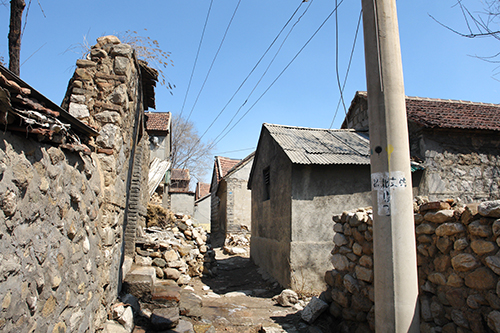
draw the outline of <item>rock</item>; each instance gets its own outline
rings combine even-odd
[[[437,285],[446,285],[446,277],[441,273],[432,273],[428,275],[428,280]]]
[[[434,202],[429,202],[421,204],[420,209],[421,213],[422,212],[430,210],[438,211],[439,210],[448,210],[451,208],[449,203],[448,203],[444,201],[438,201]]]
[[[483,216],[489,217],[493,217],[497,218],[500,217],[500,200],[496,200],[494,201],[489,201],[481,202],[478,207],[478,213]]]
[[[487,254],[496,250],[496,246],[495,243],[481,239],[476,239],[471,242],[471,247],[474,252],[479,255]]]
[[[448,269],[447,268],[451,266],[451,260],[449,256],[447,255],[443,255],[436,257],[433,262],[436,270],[436,271],[440,272],[444,272]]]
[[[339,247],[347,244],[348,242],[345,236],[341,233],[336,233],[334,236],[333,241],[335,245],[339,246]]]
[[[490,226],[486,224],[482,224],[479,220],[475,221],[474,221],[468,225],[468,230],[471,235],[481,237],[487,237],[491,236],[492,232],[491,228]]]
[[[233,247],[224,246],[224,253],[231,255],[246,254],[247,252],[247,250],[243,248]]]
[[[164,275],[164,277],[167,279],[175,280],[176,281],[180,278],[181,274],[177,269],[173,268],[165,268],[163,269]]]
[[[289,307],[292,306],[298,302],[298,296],[296,292],[290,289],[285,289],[278,295],[274,297],[272,299],[280,305],[285,307]]]
[[[181,285],[186,285],[191,281],[191,277],[189,275],[185,274],[181,274],[181,275],[177,281],[178,284]]]
[[[415,231],[417,235],[424,234],[432,234],[435,232],[436,228],[433,226],[427,223],[422,223],[416,227]]]
[[[202,317],[202,298],[194,293],[187,291],[182,291],[179,306],[179,310],[181,315],[191,317]]]
[[[134,259],[135,264],[141,266],[151,266],[152,264],[152,258],[148,257],[144,257],[139,255],[136,255]]]
[[[445,236],[446,237],[439,237],[436,243],[436,247],[444,254],[448,252],[451,248],[452,244],[452,242],[449,238]],[[431,246],[430,248],[432,248]]]
[[[189,321],[183,320],[179,320],[179,321],[174,331],[171,332],[174,333],[196,333],[194,332],[198,333],[198,331],[195,331],[193,324],[192,325]],[[204,331],[208,333],[210,332],[206,331]],[[215,329],[213,332],[215,333]]]
[[[323,301],[316,297],[313,297],[311,300],[301,313],[301,318],[309,324],[315,321],[318,317],[322,313],[329,307],[327,303]]]
[[[138,267],[128,273],[125,278],[123,286],[126,293],[130,293],[135,297],[140,300],[147,300],[151,298],[151,294],[152,288],[156,281],[156,270],[152,267]]]
[[[497,238],[500,234],[500,219],[496,219],[492,225],[492,229],[493,233]]]
[[[496,256],[490,256],[485,258],[485,262],[488,267],[494,272],[498,275],[500,275],[500,256],[498,255],[494,255]]]
[[[338,254],[336,254],[332,256],[331,261],[332,264],[335,269],[339,271],[344,271],[348,269],[349,265],[349,261],[344,255]]]
[[[17,206],[17,196],[15,192],[8,190],[0,196],[0,207],[3,211],[6,216],[12,216],[16,212]]]
[[[137,298],[130,294],[126,294],[120,297],[121,302],[122,302],[131,306],[133,310],[134,313],[139,313],[140,311],[140,305],[138,300],[137,299]]]
[[[371,282],[373,281],[373,270],[358,265],[355,268],[356,277],[360,280],[361,280],[372,283]]]
[[[444,223],[442,224],[436,228],[435,232],[437,236],[451,236],[465,231],[463,224],[459,223]]]
[[[454,243],[454,250],[459,251],[461,251],[466,248],[469,244],[466,238],[459,238],[461,239],[457,239]]]
[[[358,281],[349,274],[346,274],[343,279],[343,283],[346,288],[351,294],[355,294],[359,293],[359,286]]]
[[[455,309],[454,308],[451,312],[451,318],[456,325],[463,328],[467,329],[469,328],[469,324],[462,311]]]
[[[102,331],[102,333],[129,333],[123,326],[116,322],[108,320],[108,321],[105,322],[104,327]]]
[[[468,287],[481,290],[488,289],[492,289],[496,288],[497,278],[487,267],[481,267],[466,275],[465,279],[465,283]]]
[[[152,260],[152,264],[153,266],[157,266],[161,268],[163,268],[167,266],[167,262],[164,259],[160,258],[156,258]]]
[[[447,281],[447,285],[453,287],[460,287],[463,285],[463,281],[462,278],[455,273],[451,273]]]
[[[478,309],[482,306],[480,305],[484,305],[488,304],[487,300],[480,294],[475,294],[467,297],[467,301],[466,302],[469,307],[473,309]]]
[[[152,312],[150,319],[151,324],[154,329],[163,330],[175,327],[179,321],[179,309],[176,307],[171,307],[169,308],[155,308]]]
[[[132,331],[134,327],[134,321],[132,307],[128,306],[126,307],[122,304],[118,304],[118,305],[112,308],[112,311],[113,319],[120,323],[128,332],[132,332]]]
[[[88,109],[87,105],[83,104],[76,103],[70,102],[68,112],[74,117],[78,119],[85,119],[89,117],[90,115],[89,109]]]
[[[497,333],[500,333],[500,312],[498,311],[492,311],[488,314],[487,321],[488,327]]]
[[[480,265],[479,261],[471,254],[463,253],[456,256],[451,259],[451,263],[454,269],[460,272],[466,272],[471,270],[474,269]]]
[[[428,212],[424,215],[424,219],[427,221],[435,223],[441,223],[449,221],[453,221],[455,219],[454,210],[448,209],[446,210],[440,210],[436,212]]]
[[[372,260],[371,256],[363,255],[359,260],[359,264],[364,267],[368,268],[372,268],[373,266],[373,258]]]

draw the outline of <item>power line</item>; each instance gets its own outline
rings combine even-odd
[[[281,72],[277,77],[260,96],[254,103],[238,120],[220,139],[213,144],[214,146],[223,139],[226,135],[230,133],[234,128],[252,109],[269,90],[276,82],[288,68],[295,60],[304,49],[331,17],[337,10],[339,6],[343,3],[344,0],[341,0],[334,9],[327,17],[314,33],[308,40],[304,45]]]
[[[182,115],[185,105],[190,88],[191,84],[194,74],[199,55],[204,36],[209,18],[213,2],[213,0],[211,0],[206,19],[204,25],[202,33],[194,63],[192,71],[190,77],[188,85],[185,96],[179,117],[182,116]]]
[[[297,24],[300,22],[301,18],[305,15],[312,4],[313,0],[311,1],[305,10],[290,29],[288,33],[283,40],[280,45],[274,56],[257,82],[254,86],[252,90],[243,103],[224,128],[218,135],[214,140],[215,141],[222,135],[224,131],[228,128],[252,95],[266,74],[281,50],[284,44]]]
[[[339,90],[340,94],[340,99],[344,108],[345,111],[347,109],[346,108],[343,95],[343,90],[341,86],[340,78],[339,73],[339,58],[338,54],[339,48],[339,44],[338,17],[338,11],[336,11],[335,14],[336,29],[335,42],[335,56],[336,62],[335,60],[336,66],[336,77]],[[335,1],[336,5],[338,0]]]
[[[361,9],[359,16],[356,29],[355,36],[353,42],[353,47],[352,45],[350,56],[346,73],[343,84],[341,90],[342,95],[345,88],[345,87],[352,62],[354,52],[358,34],[361,22],[362,16],[362,11]],[[341,101],[340,99],[339,99],[334,116],[331,123],[329,127],[329,129],[331,129],[336,118]],[[345,111],[346,113],[347,115],[347,111]]]
[[[278,34],[272,42],[258,61],[240,85],[232,96],[209,126],[200,137],[200,141],[201,140],[222,114],[249,78],[267,54],[277,40],[296,14],[304,2],[302,0],[301,2],[294,12],[282,28]]]
[[[248,148],[236,150],[231,151],[219,152],[213,153],[216,154],[221,154],[232,153],[237,152],[251,150],[253,150],[257,147],[251,147],[249,148]]]
[[[242,0],[239,0],[237,5],[233,13],[229,23],[225,31],[225,32],[218,49],[213,59],[206,76],[204,81],[196,98],[192,108],[186,120],[187,121],[189,120],[192,113],[195,107],[202,92],[210,74],[216,59],[221,49],[233,20]]]

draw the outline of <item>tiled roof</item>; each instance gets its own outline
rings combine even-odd
[[[490,104],[456,100],[434,99],[430,98],[412,97],[406,96],[406,104],[408,120],[412,121],[421,126],[428,128],[465,129],[474,130],[483,130],[500,131],[500,104]],[[367,95],[366,92],[359,92],[365,99]]]
[[[197,185],[195,195],[195,200],[197,200],[209,194],[210,192],[210,184],[206,183],[198,182]]]
[[[146,114],[145,112],[146,118],[146,130],[149,131],[168,131],[170,126],[171,113],[169,112],[147,112]]]
[[[190,180],[189,170],[187,169],[172,169],[171,172],[171,180]]]
[[[357,164],[370,165],[369,143],[367,135],[363,133],[347,130],[318,129],[269,124],[265,123],[263,126],[267,129],[272,137],[281,147],[292,163],[299,164],[319,164],[323,165],[342,164]]]
[[[217,179],[217,183],[237,164],[242,160],[238,159],[232,159],[220,156],[216,156],[215,159],[215,168]]]

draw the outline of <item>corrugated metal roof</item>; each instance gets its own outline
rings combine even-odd
[[[321,165],[340,164],[357,164],[370,165],[370,151],[369,142],[366,134],[351,130],[327,129],[319,129],[268,124],[263,124],[277,143],[281,146],[285,153],[290,159],[292,163],[299,164],[317,164]]]

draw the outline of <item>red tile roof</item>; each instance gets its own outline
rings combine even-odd
[[[481,103],[457,100],[434,99],[430,98],[412,97],[406,96],[406,102],[407,114],[408,120],[427,128],[462,129],[500,131],[500,104],[493,104]],[[367,98],[367,92],[357,92],[354,102],[358,97]]]
[[[171,180],[190,180],[189,170],[187,169],[172,169],[171,172]]]
[[[197,185],[195,195],[195,200],[197,200],[203,197],[204,197],[210,193],[210,184],[206,183],[198,182]]]
[[[406,97],[406,103],[408,119],[422,126],[429,128],[471,129],[476,130],[485,130],[500,131],[500,105],[450,100],[434,99],[414,97]]]
[[[146,130],[149,131],[168,131],[170,126],[170,122],[171,114],[170,112],[147,112],[146,114],[145,112],[146,120]]]
[[[215,159],[215,167],[217,179],[217,183],[219,182],[221,178],[222,178],[237,164],[242,160],[238,159],[232,159],[220,156],[216,156]]]

